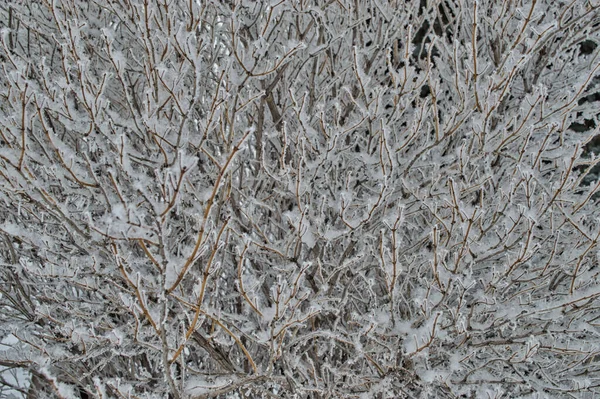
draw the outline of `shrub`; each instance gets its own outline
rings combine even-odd
[[[595,1],[310,1],[31,0],[3,2],[1,7],[0,76],[0,219],[2,272],[0,334],[6,347],[0,354],[4,394],[32,398],[203,398],[582,397],[600,392],[598,240],[600,233],[596,196],[600,183],[589,171],[598,163],[588,143],[597,140],[595,92],[599,67],[599,4]]]

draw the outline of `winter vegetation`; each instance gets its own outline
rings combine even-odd
[[[600,140],[597,96],[600,68],[600,3],[596,0],[27,0],[0,0],[0,398],[97,399],[119,398],[220,399],[265,398],[592,398],[600,395],[600,218],[596,149]]]

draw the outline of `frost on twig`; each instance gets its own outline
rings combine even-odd
[[[591,397],[600,393],[598,340],[600,290],[598,268],[598,144],[599,6],[596,2],[510,1],[247,1],[3,1],[0,9],[0,397],[86,398],[155,397],[186,398]]]

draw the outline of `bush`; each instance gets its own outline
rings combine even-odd
[[[279,2],[129,0],[93,1],[71,0],[7,1],[1,5],[0,218],[2,272],[0,326],[3,395],[32,398],[318,398],[591,397],[600,392],[598,208],[595,202],[600,182],[589,172],[598,162],[588,144],[598,137],[594,92],[599,68],[599,4],[595,1],[463,1],[283,0]]]

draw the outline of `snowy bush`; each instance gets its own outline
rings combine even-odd
[[[591,397],[600,393],[600,218],[596,202],[600,181],[587,175],[598,162],[589,144],[598,140],[597,107],[593,97],[600,66],[600,4],[597,0],[537,1],[220,0],[3,0],[0,6],[0,253],[2,279],[0,287],[0,396],[36,398],[320,398]]]

